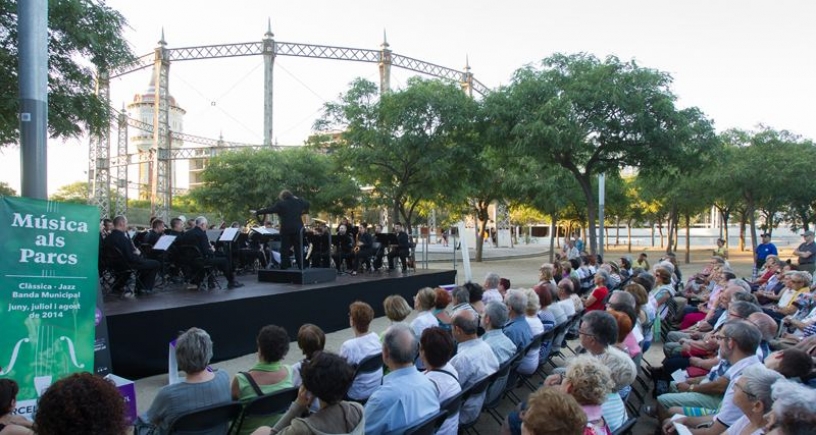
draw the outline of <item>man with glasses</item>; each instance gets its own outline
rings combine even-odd
[[[746,368],[761,363],[756,353],[762,336],[758,328],[749,322],[738,320],[728,320],[713,338],[718,341],[720,357],[731,365],[723,376],[729,381],[719,411],[713,415],[697,417],[686,417],[675,421],[687,426],[693,435],[707,435],[722,434],[744,414],[734,402],[733,398],[736,382]],[[673,425],[673,421],[665,420],[663,427],[668,432]],[[707,427],[699,427],[703,424]]]

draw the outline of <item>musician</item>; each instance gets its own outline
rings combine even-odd
[[[112,220],[113,228],[111,232],[103,241],[103,253],[106,257],[109,266],[116,272],[120,272],[120,276],[114,284],[113,293],[121,293],[124,289],[127,279],[121,272],[130,268],[138,270],[138,276],[135,289],[136,294],[148,293],[152,292],[158,270],[160,266],[159,261],[141,258],[141,252],[135,246],[127,233],[128,222],[125,216],[119,215]]]
[[[394,224],[394,229],[396,234],[398,243],[396,246],[392,246],[387,256],[388,260],[389,271],[393,271],[395,267],[394,262],[394,258],[399,257],[402,267],[403,272],[407,271],[406,259],[409,255],[410,247],[410,243],[408,235],[403,229],[402,225],[399,221]]]
[[[383,264],[383,258],[385,255],[385,248],[387,245],[387,235],[383,231],[383,226],[380,224],[376,224],[374,237],[375,241],[374,246],[375,252],[374,256],[375,256],[373,267],[375,270],[379,270]]]
[[[340,272],[342,262],[345,262],[347,270],[352,270],[353,266],[354,253],[352,252],[353,244],[353,240],[351,236],[347,231],[347,227],[342,224],[338,228],[338,234],[332,239],[332,243],[335,247],[335,252],[333,255],[337,271]]]
[[[308,259],[310,262],[311,267],[316,268],[314,267],[326,268],[330,267],[331,249],[329,242],[329,233],[323,225],[317,224],[315,228],[307,231],[307,239],[311,246],[311,254]]]
[[[257,259],[260,268],[266,268],[268,263],[266,257],[258,240],[258,233],[252,231],[252,235],[256,236],[256,240],[251,240],[249,230],[248,228],[244,228],[237,238],[235,243],[236,249],[233,253],[237,260],[238,267],[246,268],[250,266],[254,268],[254,264]]]
[[[355,253],[354,267],[351,275],[356,275],[360,269],[361,263],[365,264],[366,268],[370,268],[371,264],[370,258],[374,255],[374,238],[367,230],[367,224],[363,222],[359,225]]]
[[[203,258],[202,266],[214,266],[221,270],[228,281],[228,289],[235,289],[243,286],[243,284],[235,280],[234,274],[227,258],[222,256],[216,256],[216,252],[210,243],[206,232],[208,227],[208,221],[206,217],[201,216],[196,218],[194,227],[184,233],[180,240],[176,241],[180,245],[191,245],[197,247]],[[194,276],[201,277],[202,268],[193,271]],[[215,283],[207,283],[199,282],[199,289],[205,285],[209,284],[213,287]]]
[[[281,269],[285,270],[291,266],[290,253],[290,249],[294,248],[295,259],[298,269],[303,269],[302,258],[303,260],[303,241],[301,233],[303,226],[301,215],[308,213],[309,207],[309,202],[295,196],[288,190],[285,189],[280,192],[278,201],[271,207],[257,211],[256,215],[275,213],[279,215],[280,221],[281,247]]]
[[[340,225],[345,225],[349,234],[350,234],[353,240],[356,240],[358,235],[358,227],[351,225],[348,218],[344,217],[341,221]],[[338,229],[339,231],[339,226]]]

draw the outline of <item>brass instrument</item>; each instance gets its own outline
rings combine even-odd
[[[356,254],[359,252],[361,244],[361,242],[359,242],[359,232],[355,234],[355,238],[354,243],[353,253]]]

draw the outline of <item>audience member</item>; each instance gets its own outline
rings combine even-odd
[[[37,435],[116,435],[123,434],[127,426],[125,401],[113,383],[100,377],[87,373],[77,373],[56,381],[45,391],[38,401],[34,424]],[[224,393],[229,401],[227,386],[228,379],[224,376]],[[30,432],[12,432],[13,433],[32,433]]]
[[[609,293],[608,284],[609,286],[609,273],[601,269],[596,272],[594,276],[594,283],[595,287],[582,303],[585,310],[588,311],[603,310],[606,299]]]
[[[14,413],[17,404],[16,397],[19,391],[19,386],[13,379],[0,379],[0,435],[33,435],[32,427],[33,423],[27,419]]]
[[[503,325],[507,322],[508,316],[508,308],[503,302],[493,301],[486,305],[485,312],[481,320],[482,325],[486,332],[480,338],[489,345],[500,365],[511,358],[517,351],[516,345],[502,332]]]
[[[365,406],[365,434],[396,434],[425,417],[438,411],[439,403],[434,385],[429,378],[416,370],[414,363],[419,347],[418,341],[409,326],[397,322],[386,331],[382,348],[383,360],[391,372],[383,378],[383,383],[370,397]]]
[[[349,306],[349,321],[355,337],[345,341],[340,348],[339,355],[345,358],[352,365],[359,364],[365,357],[381,353],[382,346],[377,334],[369,331],[370,324],[374,317],[374,311],[367,303],[356,301]],[[348,397],[354,400],[365,400],[378,388],[383,377],[382,368],[373,372],[361,374],[357,376],[348,392]]]
[[[809,435],[813,433],[813,429],[816,425],[816,390],[794,382],[783,380],[775,382],[772,388],[772,412],[767,416],[768,422],[765,429],[768,435]]]
[[[435,302],[436,294],[433,289],[426,287],[418,291],[414,298],[414,307],[418,313],[418,314],[410,324],[411,327],[417,337],[421,337],[422,333],[426,328],[438,326],[438,321],[432,311],[435,307]]]
[[[482,299],[484,291],[483,287],[475,283],[469,282],[464,284],[464,287],[468,288],[469,302],[472,308],[480,315],[483,313],[485,304]]]
[[[383,300],[383,305],[386,316],[392,323],[402,322],[411,314],[412,310],[410,306],[402,296],[398,295],[390,295]]]
[[[735,389],[733,397],[733,401],[743,414],[735,423],[728,428],[725,434],[730,435],[740,435],[744,434],[755,435],[763,435],[766,423],[765,415],[770,412],[773,401],[771,397],[772,385],[784,377],[779,373],[758,364],[746,368],[734,385]]]
[[[453,354],[455,347],[454,341],[449,332],[439,327],[432,327],[424,330],[420,340],[420,358],[423,362],[426,369],[424,373],[435,386],[439,402],[442,403],[462,391],[457,372],[453,365],[449,362]],[[457,435],[459,420],[459,412],[449,416],[436,433],[440,435]]]
[[[525,312],[527,304],[527,297],[523,291],[519,289],[512,289],[507,292],[507,296],[505,302],[508,308],[508,322],[503,326],[503,331],[517,347],[517,352],[520,351],[529,344],[532,338],[532,334],[529,325],[525,319]]]
[[[185,372],[186,376],[184,380],[178,383],[165,386],[159,391],[147,412],[140,416],[136,428],[142,428],[152,426],[161,434],[167,433],[169,426],[175,419],[184,414],[207,406],[225,403],[231,400],[229,375],[223,370],[208,370],[208,365],[213,354],[212,342],[208,333],[200,328],[191,328],[179,336],[176,342],[176,347],[175,351],[179,369]],[[213,430],[212,435],[223,434],[224,430]]]
[[[522,421],[521,434],[526,435],[583,435],[587,422],[586,415],[574,397],[552,388],[541,388],[529,396],[526,409],[521,416]]]
[[[281,363],[288,352],[290,341],[286,330],[276,325],[266,325],[260,331],[256,339],[257,347],[258,361],[248,372],[239,372],[233,379],[231,389],[232,399],[247,403],[258,397],[294,386],[291,368]],[[280,415],[270,416],[250,416],[246,418],[239,434],[246,435],[263,425],[274,425]]]
[[[801,349],[793,348],[772,352],[764,361],[764,365],[768,368],[777,371],[786,378],[794,380],[801,380],[811,373],[814,367],[813,360],[809,354]]]
[[[289,409],[273,428],[261,427],[251,435],[266,435],[279,434],[284,435],[307,434],[311,435],[332,434],[348,434],[363,435],[365,426],[363,406],[358,403],[342,400],[354,377],[354,369],[340,356],[327,352],[319,352],[302,367],[303,384],[299,390],[297,400],[291,404]],[[319,403],[319,410],[303,418],[312,405],[316,397]]]
[[[450,332],[452,319],[447,310],[448,306],[451,304],[452,298],[449,292],[443,288],[437,287],[435,290],[435,305],[433,311],[433,313],[437,320],[440,327]]]
[[[301,367],[314,357],[317,352],[323,351],[326,343],[326,337],[324,331],[316,325],[306,323],[299,328],[297,339],[298,345],[304,357],[305,358],[291,366],[293,386],[299,387],[302,383],[301,371]]]
[[[484,341],[477,338],[478,319],[472,312],[465,310],[454,316],[453,325],[453,335],[458,344],[457,353],[451,360],[451,364],[457,371],[462,389],[467,389],[486,377],[496,372],[499,367],[499,363],[490,346]],[[485,393],[470,397],[463,405],[460,414],[460,424],[467,424],[478,418],[485,398]]]
[[[500,282],[501,278],[497,273],[493,272],[488,272],[485,278],[484,287],[485,290],[482,297],[482,301],[485,305],[492,301],[502,301],[504,298],[499,289]]]

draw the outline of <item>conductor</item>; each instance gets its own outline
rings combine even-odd
[[[290,255],[290,249],[294,247],[296,262],[299,270],[303,268],[303,237],[301,233],[303,226],[301,215],[308,213],[309,206],[309,202],[295,196],[288,190],[285,189],[280,192],[278,201],[271,207],[256,211],[257,216],[264,214],[277,213],[280,219],[281,251],[281,269],[287,269],[291,266]]]

